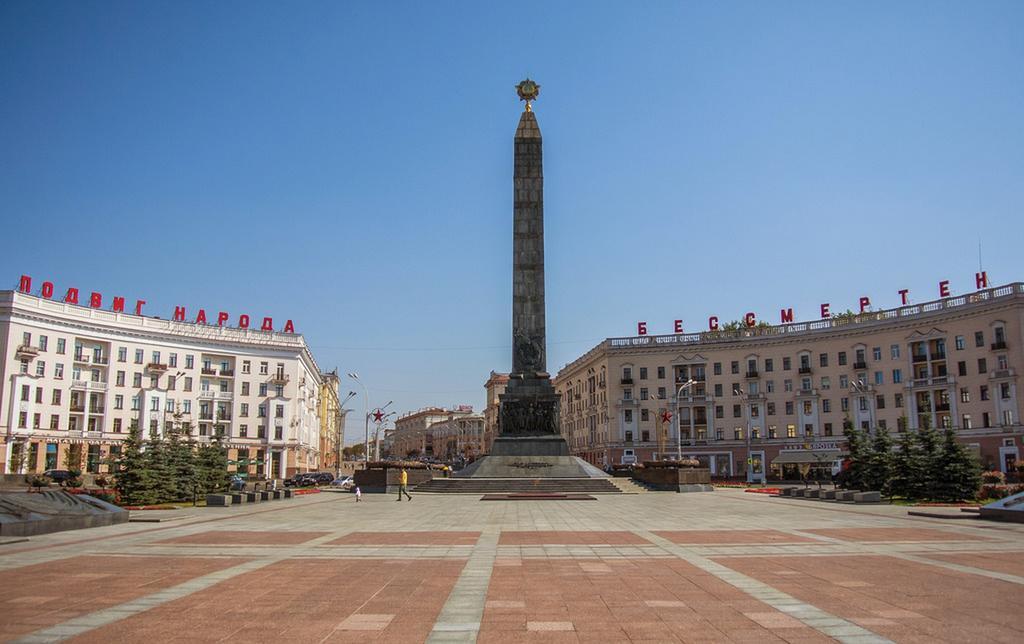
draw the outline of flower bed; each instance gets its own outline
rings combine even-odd
[[[749,493],[762,494],[777,495],[781,492],[780,488],[767,488],[748,488],[743,491]]]
[[[977,498],[985,502],[998,500],[1024,491],[1024,484],[984,484]]]
[[[312,494],[316,494],[321,492],[321,490],[314,488],[302,488],[300,489],[294,489],[292,493],[294,497],[295,496]]]

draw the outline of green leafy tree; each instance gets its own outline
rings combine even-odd
[[[950,428],[945,430],[938,454],[939,466],[935,472],[936,477],[933,483],[933,499],[951,502],[975,499],[981,484],[981,468],[976,459],[956,440],[954,430]]]
[[[119,494],[122,505],[144,505],[156,503],[156,496],[153,487],[153,477],[146,464],[146,458],[142,450],[141,429],[133,427],[123,442],[120,456],[114,460],[112,469],[115,480],[115,488]]]
[[[886,429],[878,428],[875,432],[874,436],[870,443],[870,450],[866,458],[865,477],[865,486],[871,490],[877,490],[891,497],[891,489],[893,477],[893,468],[894,460],[892,439]],[[865,438],[865,443],[869,442]]]

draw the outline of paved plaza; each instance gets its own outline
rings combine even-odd
[[[1024,526],[908,517],[906,508],[883,505],[858,507],[773,498],[731,490],[700,494],[654,493],[600,496],[594,501],[480,502],[477,496],[416,495],[412,502],[395,503],[391,496],[367,495],[358,505],[351,494],[325,493],[263,505],[171,511],[176,520],[58,533],[0,546],[0,640],[24,642],[239,642],[823,642],[1024,641]]]

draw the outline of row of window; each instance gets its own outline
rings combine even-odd
[[[49,430],[60,431],[60,415],[52,414],[50,418]],[[123,418],[114,418],[111,430],[115,433],[123,433]],[[34,413],[32,419],[32,429],[42,429],[42,414]],[[19,412],[19,428],[27,429],[29,421],[27,412]],[[249,438],[249,428],[247,424],[239,424],[238,429],[238,438]],[[209,432],[211,425],[204,423],[197,424],[200,436],[212,435]],[[99,431],[100,427],[96,418],[91,418],[86,426],[88,431]],[[256,429],[256,438],[266,438],[267,430],[266,425],[258,425]],[[230,432],[225,430],[224,425],[213,425],[215,433],[222,436],[230,436]],[[75,431],[81,429],[76,418],[69,418],[68,430]],[[186,434],[190,434],[192,430],[192,424],[188,422],[181,422],[181,429]],[[281,440],[283,436],[283,426],[275,426],[275,440]],[[150,432],[156,432],[159,427],[159,420],[150,420]],[[139,422],[137,418],[129,419],[129,430],[137,429]],[[174,426],[169,422],[165,422],[165,430],[171,430]]]
[[[104,363],[106,359],[101,346],[90,346],[91,354],[96,362]],[[49,336],[39,334],[37,347],[40,352],[47,352]],[[230,360],[221,360],[219,364],[221,372],[227,375],[234,375]],[[128,356],[128,347],[117,347],[117,362],[127,362]],[[75,359],[82,359],[86,354],[86,347],[81,343],[75,343]],[[169,352],[167,366],[177,369],[178,363],[178,354],[174,352]],[[144,349],[134,349],[134,362],[141,365],[144,361],[145,353]],[[66,340],[62,338],[57,338],[56,354],[66,354]],[[162,364],[162,351],[152,350],[150,363]],[[194,354],[186,354],[184,358],[185,368],[190,369],[194,368]],[[251,374],[251,360],[242,360],[241,374]],[[261,361],[259,365],[259,375],[269,375],[269,362]],[[22,345],[27,346],[32,346],[32,332],[23,332]],[[205,357],[202,361],[202,368],[206,370],[213,370],[213,360]],[[277,363],[278,372],[283,373],[285,363]]]

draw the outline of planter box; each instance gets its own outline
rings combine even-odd
[[[657,490],[663,490],[681,492],[693,492],[714,491],[711,485],[710,470],[706,468],[645,467],[635,470],[633,478]]]
[[[881,493],[877,491],[866,491],[864,492],[858,492],[853,494],[853,501],[856,503],[881,503]]]
[[[283,491],[281,490],[272,490],[270,493],[271,497],[273,500],[277,500],[283,498]]]
[[[247,499],[246,495],[242,493],[234,493],[230,495],[232,500],[232,504],[236,504],[234,505],[245,503]]]
[[[279,491],[282,495],[282,498],[289,499],[293,498],[293,491],[290,489],[286,489]]]
[[[784,488],[780,488],[780,496],[789,497],[794,496],[794,492],[795,488],[791,487],[786,487]]]
[[[792,495],[793,496],[799,498],[801,498],[805,496],[806,489],[802,488],[793,488]]]
[[[246,502],[251,503],[258,502],[262,500],[260,493],[254,492],[247,492],[243,494],[246,498]]]
[[[854,495],[858,493],[857,491],[845,490],[839,490],[841,491],[836,491],[835,498],[838,501],[854,501]]]
[[[807,489],[804,493],[804,498],[812,498],[816,499],[820,497],[821,490],[817,489]]]
[[[272,496],[270,491],[261,491],[257,493],[261,501],[266,501],[271,500]]]
[[[228,506],[232,505],[232,495],[214,494],[208,494],[206,497],[206,504],[208,507],[213,506]]]
[[[820,498],[826,500],[836,500],[836,490],[822,490],[821,493]]]

